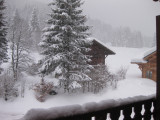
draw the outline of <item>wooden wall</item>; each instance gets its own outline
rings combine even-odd
[[[154,55],[149,56],[147,59],[148,62],[146,63],[138,64],[142,72],[142,78],[148,78],[153,80],[156,81],[156,73],[157,71],[156,64],[157,66],[156,61],[156,54],[152,54]]]
[[[88,64],[95,65],[101,64],[105,65],[105,50],[100,46],[95,43],[94,42],[91,48],[91,52],[90,50],[89,55],[93,56],[91,58],[92,61]]]
[[[145,63],[147,64],[143,64],[142,67],[142,78],[148,78],[153,80],[156,81],[156,64],[154,63]],[[150,74],[150,75],[149,76],[149,74]]]

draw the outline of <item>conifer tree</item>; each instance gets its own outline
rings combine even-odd
[[[1,64],[5,61],[7,60],[7,41],[6,36],[7,34],[6,29],[7,31],[6,27],[6,23],[4,15],[5,6],[4,5],[4,0],[0,0],[0,64]]]
[[[37,14],[37,11],[35,7],[32,12],[31,19],[29,24],[30,26],[30,30],[33,31],[39,31],[40,30],[39,26],[39,22]]]
[[[38,50],[39,48],[39,46],[38,45],[41,39],[41,32],[39,24],[39,21],[37,13],[37,9],[35,7],[32,12],[31,18],[29,22],[29,28],[32,42],[32,46],[34,50]]]
[[[50,4],[52,8],[52,11],[50,15],[50,19],[48,21],[48,27],[44,29],[43,37],[43,41],[40,45],[43,49],[43,55],[45,55],[45,60],[44,58],[42,69],[41,67],[41,72],[45,74],[48,74],[53,72],[58,74],[59,78],[63,81],[65,90],[69,91],[69,86],[75,81],[84,81],[91,80],[91,79],[87,74],[87,72],[89,72],[91,67],[88,63],[90,60],[90,56],[86,54],[90,49],[91,42],[86,40],[86,39],[89,35],[90,34],[86,31],[90,28],[89,27],[85,25],[86,19],[86,18],[82,13],[82,9],[80,8],[83,3],[79,0],[55,0]]]

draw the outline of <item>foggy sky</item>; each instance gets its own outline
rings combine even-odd
[[[139,30],[144,34],[148,36],[153,36],[154,33],[156,28],[155,27],[156,23],[155,18],[155,16],[159,14],[160,16],[160,2],[153,2],[153,0],[85,0],[84,9],[86,14],[93,18],[99,19],[106,23],[110,24],[114,26],[128,26],[135,30]]]
[[[100,20],[108,24],[110,24],[114,27],[125,26],[127,26],[133,29],[134,30],[138,30],[142,32],[144,34],[148,36],[153,36],[153,35],[155,32],[155,24],[156,26],[155,16],[159,14],[160,16],[160,2],[153,2],[153,0],[82,0],[85,1],[85,2],[83,6],[84,10],[84,14],[85,14],[91,18],[99,19]],[[40,1],[46,3],[50,1],[50,2],[53,0],[25,0],[28,1]]]

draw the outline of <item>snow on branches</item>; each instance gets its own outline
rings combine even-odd
[[[0,66],[3,62],[7,61],[8,57],[7,59],[7,42],[8,42],[6,38],[7,32],[7,27],[6,26],[7,24],[5,20],[4,11],[6,7],[4,5],[4,0],[1,0],[0,3]]]
[[[86,31],[90,28],[89,27],[84,25],[86,20],[86,16],[82,15],[82,10],[79,9],[82,4],[81,0],[68,0],[70,1],[62,0],[55,0],[50,4],[52,8],[52,10],[50,14],[50,18],[48,21],[48,27],[44,29],[43,37],[43,41],[40,44],[43,50],[42,54],[46,57],[42,60],[43,62],[41,69],[40,69],[43,74],[49,74],[56,71],[58,67],[61,71],[58,77],[63,78],[64,84],[66,90],[69,91],[70,87],[68,86],[72,86],[72,83],[76,83],[73,81],[77,81],[77,78],[79,81],[90,80],[92,79],[87,75],[87,72],[89,72],[91,68],[89,64],[88,63],[90,60],[90,56],[86,54],[90,49],[89,48],[91,44],[86,39],[89,35],[90,34]]]

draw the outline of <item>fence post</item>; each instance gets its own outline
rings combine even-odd
[[[156,16],[156,32],[157,46],[157,83],[156,98],[156,120],[160,120],[160,112],[159,114],[160,110],[160,15],[158,16]]]

